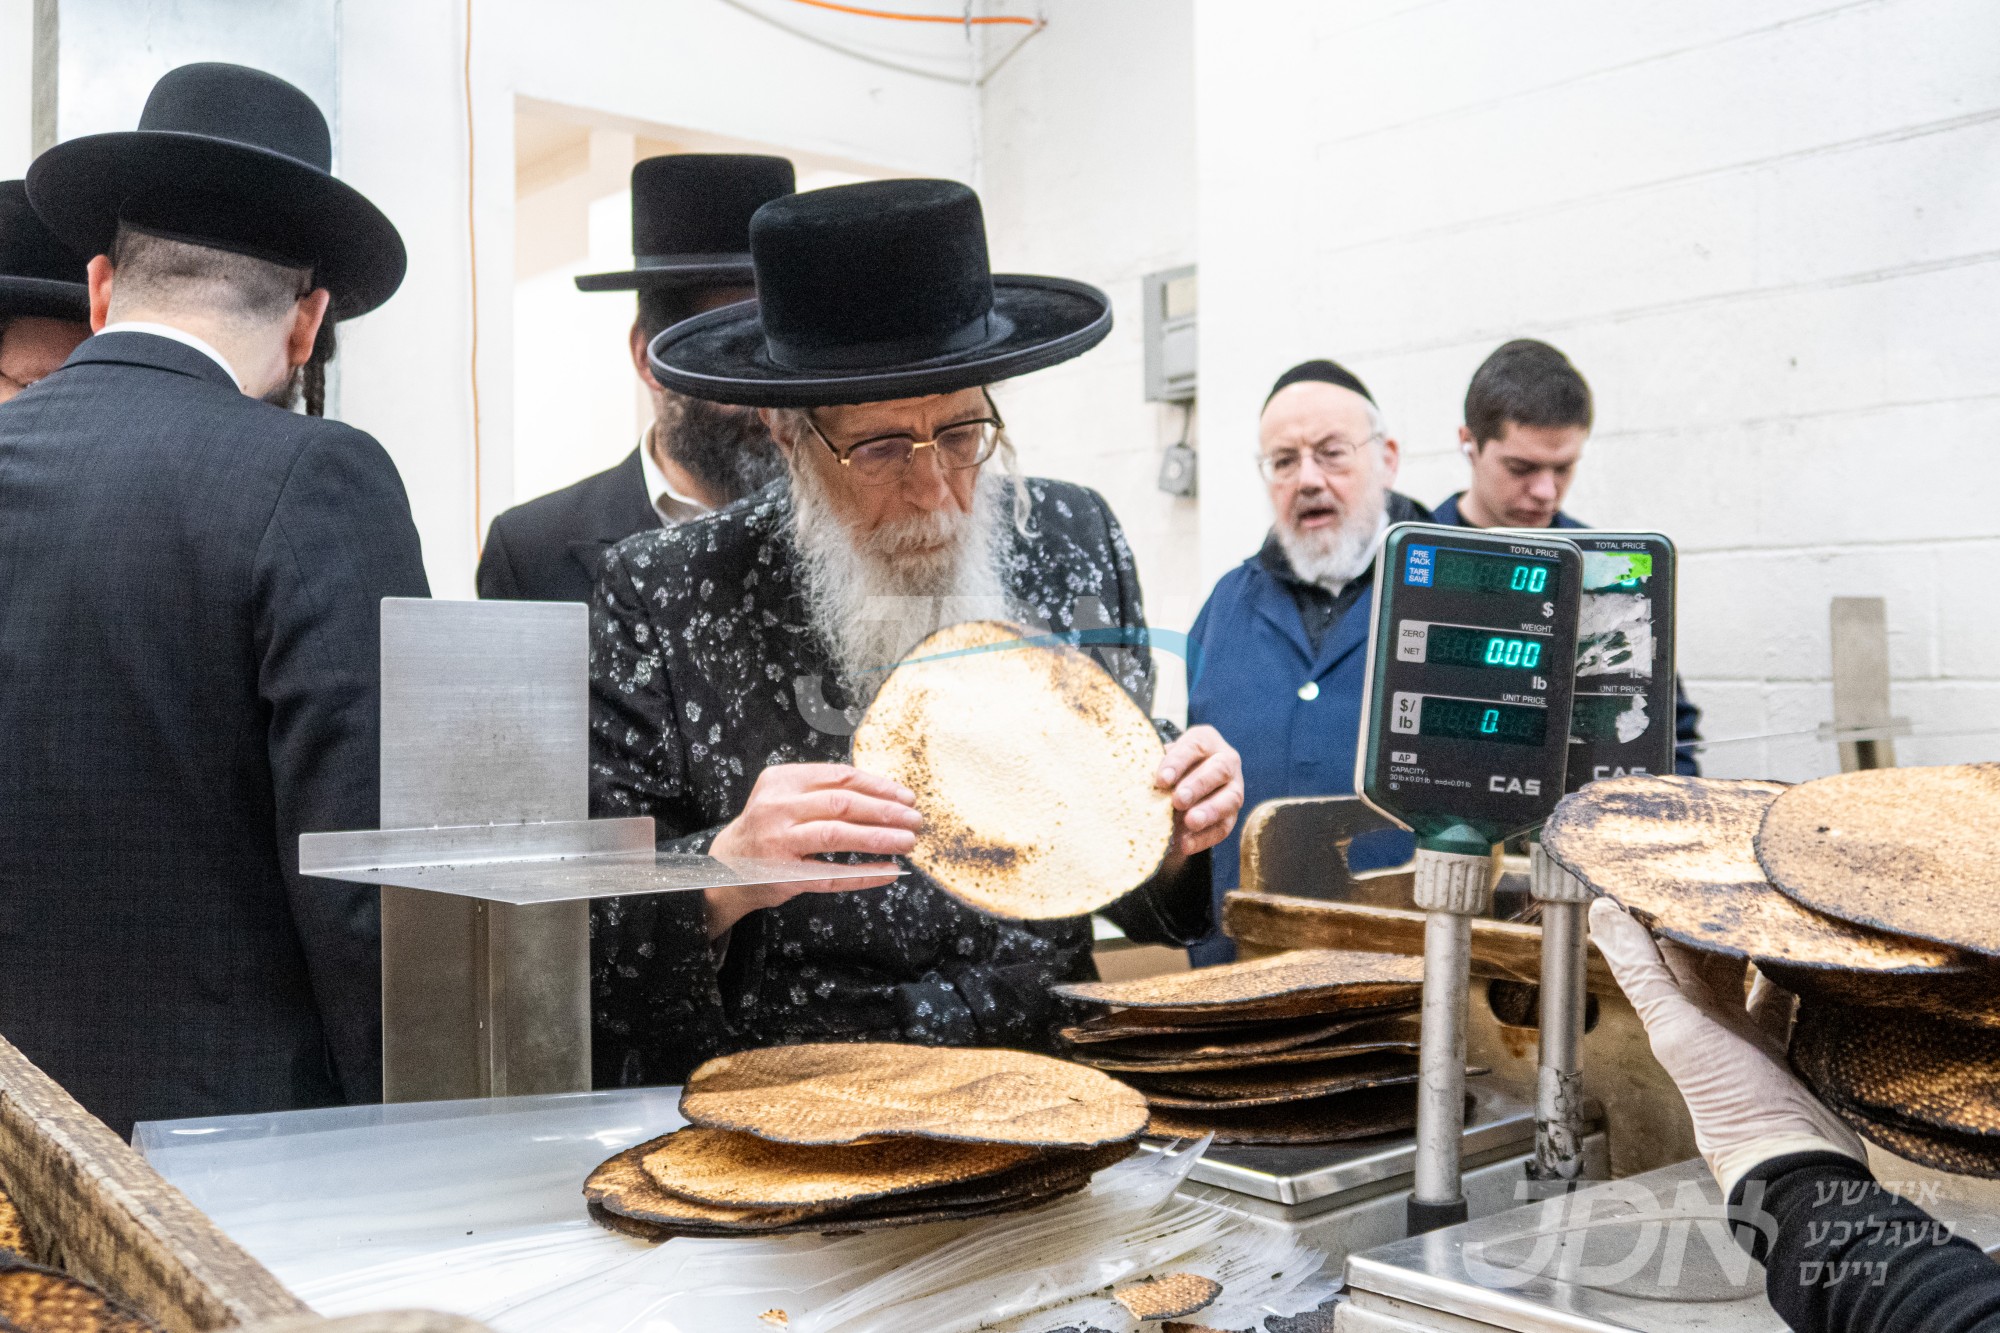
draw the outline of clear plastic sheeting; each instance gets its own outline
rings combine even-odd
[[[495,1100],[339,1109],[141,1125],[134,1142],[162,1173],[319,1312],[330,1316],[417,1305],[465,1314],[506,1333],[682,1333],[782,1327],[790,1333],[941,1333],[990,1327],[1020,1333],[1084,1326],[1119,1333],[1138,1327],[1109,1289],[1161,1274],[1188,1271],[1217,1279],[1224,1291],[1199,1322],[1237,1330],[1318,1307],[1336,1290],[1319,1254],[1284,1232],[1175,1194],[1204,1145],[1138,1156],[1105,1172],[1083,1193],[1027,1213],[830,1238],[816,1236],[745,1240],[676,1240],[657,1246],[615,1235],[587,1221],[579,1189],[584,1176],[607,1155],[681,1124],[675,1088]]]

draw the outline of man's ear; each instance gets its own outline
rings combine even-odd
[[[1458,434],[1460,445],[1460,452],[1468,458],[1473,457],[1477,451],[1477,445],[1468,426],[1462,424],[1458,429]]]
[[[647,338],[641,325],[636,319],[629,332],[628,339],[629,350],[636,373],[648,390],[656,393],[664,391],[651,372],[647,356]]]
[[[99,255],[92,258],[87,265],[87,275],[89,306],[89,322],[93,334],[102,330],[108,322],[113,286],[113,270],[108,256]]]
[[[1393,484],[1399,472],[1400,460],[1400,445],[1394,437],[1385,437],[1382,443],[1386,482]]]
[[[287,364],[293,367],[303,366],[310,360],[317,337],[330,305],[330,292],[324,288],[315,288],[295,305],[292,325],[287,336]]]
[[[793,442],[782,428],[783,418],[780,409],[760,408],[757,411],[759,419],[766,432],[781,451],[789,455]]]

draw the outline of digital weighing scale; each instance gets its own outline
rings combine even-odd
[[[1356,789],[1371,806],[1416,832],[1415,901],[1427,913],[1416,1148],[1406,1222],[1411,1235],[1466,1220],[1467,1208],[1460,1181],[1464,1106],[1465,1029],[1471,917],[1487,911],[1497,870],[1496,847],[1503,839],[1539,826],[1564,792],[1584,558],[1577,544],[1545,533],[1493,532],[1425,524],[1397,524],[1388,530],[1375,570],[1367,675],[1362,704],[1366,733],[1357,755]]]

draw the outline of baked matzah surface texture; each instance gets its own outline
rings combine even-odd
[[[1770,808],[1755,839],[1763,871],[1784,894],[1811,909],[1858,925],[2000,957],[2000,764],[1862,770],[1813,781],[1787,791]]]
[[[779,1142],[810,1144],[850,1143],[873,1137],[905,1135],[980,1143],[1008,1143],[1044,1147],[1089,1147],[1129,1140],[1144,1130],[1146,1101],[1137,1091],[1101,1072],[1050,1057],[1012,1050],[920,1046],[894,1043],[825,1043],[766,1048],[719,1057],[697,1068],[684,1089],[680,1111],[693,1124],[741,1131]]]
[[[1541,841],[1547,854],[1593,889],[1643,917],[1657,933],[1697,949],[1754,958],[1774,957],[1799,967],[1918,973],[1957,966],[1957,958],[1938,947],[1862,929],[1803,908],[1771,886],[1759,864],[1754,843],[1761,821],[1786,787],[1772,782],[1655,775],[1634,775],[1594,782],[1563,799],[1545,825]]]
[[[909,859],[951,894],[994,916],[1037,919],[1087,915],[1136,889],[1156,871],[1170,848],[1173,824],[1171,798],[1155,784],[1164,749],[1153,723],[1100,664],[1067,644],[1026,640],[1020,628],[979,620],[951,626],[926,638],[892,671],[866,710],[852,740],[855,767],[895,779],[911,790],[925,822]]]

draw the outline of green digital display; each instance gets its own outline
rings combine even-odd
[[[1540,667],[1545,649],[1543,641],[1539,637],[1522,636],[1458,626],[1432,624],[1427,627],[1425,661],[1438,664],[1534,670]]]
[[[1467,740],[1477,740],[1527,746],[1542,746],[1547,736],[1547,709],[1534,707],[1432,696],[1426,696],[1422,701],[1418,732],[1420,736]]]
[[[1508,593],[1552,597],[1559,593],[1559,567],[1551,562],[1441,546],[1413,548],[1405,579],[1410,583],[1444,590],[1493,594]]]

